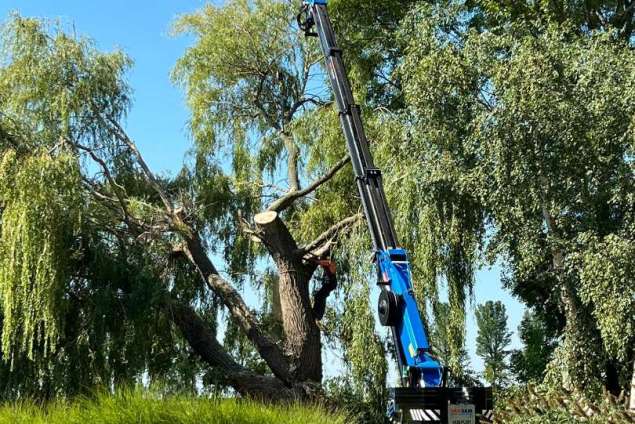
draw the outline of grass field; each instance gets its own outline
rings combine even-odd
[[[346,420],[345,416],[331,413],[317,407],[309,407],[297,405],[283,406],[272,406],[250,401],[230,400],[214,400],[184,396],[170,396],[164,397],[138,391],[127,391],[114,395],[98,395],[94,399],[78,400],[71,402],[55,402],[44,406],[29,402],[0,405],[0,424],[120,424],[124,423],[147,424],[289,424],[309,424],[328,423],[343,424]]]

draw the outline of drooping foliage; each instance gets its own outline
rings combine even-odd
[[[344,156],[346,149],[331,100],[330,90],[325,84],[321,54],[315,40],[306,39],[295,23],[298,5],[291,2],[257,2],[233,1],[221,7],[209,6],[194,14],[183,16],[177,21],[175,31],[192,33],[198,40],[178,62],[173,75],[176,81],[184,86],[192,112],[191,126],[196,143],[196,155],[209,163],[231,163],[231,168],[225,165],[223,170],[229,175],[233,193],[244,196],[245,202],[234,214],[237,239],[246,241],[228,247],[226,252],[233,256],[246,251],[251,259],[260,258],[248,272],[250,286],[265,299],[259,312],[260,319],[271,329],[280,324],[280,311],[276,311],[277,281],[262,245],[245,236],[237,222],[268,206],[272,200],[297,186],[304,186],[324,173]],[[385,395],[382,388],[387,369],[382,343],[377,337],[369,309],[368,264],[364,260],[370,241],[364,231],[354,231],[347,246],[334,252],[343,281],[342,294],[329,301],[323,324],[329,344],[333,349],[342,350],[356,396],[367,402],[376,402]],[[359,211],[351,170],[344,169],[312,194],[312,198],[299,200],[283,214],[286,223],[299,242],[307,242],[315,238],[328,226]],[[233,326],[229,346],[242,352],[252,366],[259,367],[253,360],[254,352]],[[312,285],[312,290],[320,286],[319,277]],[[349,271],[357,278],[345,278]],[[374,353],[369,359],[369,347]]]
[[[68,36],[59,26],[15,15],[2,28],[0,67],[0,229],[0,271],[2,339],[0,374],[0,398],[9,399],[24,396],[47,398],[85,392],[96,386],[111,387],[116,384],[134,383],[146,375],[150,380],[165,379],[174,390],[193,388],[206,376],[172,326],[163,306],[171,296],[193,303],[213,329],[217,304],[195,282],[193,270],[170,259],[164,244],[151,240],[141,246],[117,211],[100,203],[93,190],[98,190],[101,196],[129,196],[128,208],[152,215],[157,198],[137,174],[128,151],[115,141],[106,121],[122,119],[129,104],[129,89],[123,76],[131,61],[120,52],[99,53],[90,40]],[[86,152],[90,151],[112,171],[108,176]],[[177,191],[182,183],[177,181],[173,187]]]
[[[621,362],[625,362],[632,356],[633,342],[635,335],[635,288],[632,283],[635,275],[634,264],[635,253],[634,236],[631,230],[627,228],[623,233],[607,235],[601,242],[597,237],[593,237],[587,243],[584,250],[579,256],[581,260],[580,269],[580,296],[583,303],[591,308],[593,316],[596,321],[606,352]]]
[[[539,355],[540,378],[548,356],[547,381],[590,390],[604,386],[615,392],[627,386],[633,364],[633,183],[635,68],[632,44],[633,7],[624,2],[538,2],[446,1],[370,2],[333,0],[330,6],[378,166],[384,170],[386,189],[403,246],[411,250],[416,294],[426,314],[437,317],[431,333],[444,340],[444,362],[457,372],[465,369],[465,312],[478,267],[486,261],[505,264],[505,286],[544,318],[544,339],[559,341],[554,354]],[[73,392],[73,387],[134,381],[144,375],[167,377],[175,387],[198,387],[197,382],[214,383],[215,376],[193,361],[184,341],[175,335],[163,306],[175,299],[195,308],[212,330],[217,320],[218,299],[203,290],[197,272],[178,258],[174,234],[136,228],[127,211],[157,226],[165,219],[158,196],[114,134],[111,121],[120,122],[131,101],[124,74],[131,62],[123,53],[99,54],[88,40],[72,38],[37,21],[16,17],[5,27],[0,65],[0,154],[16,163],[11,179],[30,169],[32,181],[50,202],[21,196],[16,209],[7,201],[20,185],[1,184],[2,227],[11,218],[41,239],[50,230],[49,246],[68,246],[67,256],[42,255],[42,261],[5,269],[10,287],[26,288],[23,271],[51,270],[56,277],[38,287],[64,290],[38,304],[8,298],[9,326],[15,331],[15,310],[28,306],[36,321],[33,334],[4,333],[3,357],[11,356],[27,378],[19,382],[9,369],[0,367],[0,385],[8,397],[31,391],[49,394]],[[175,199],[177,210],[186,210],[188,223],[203,234],[208,252],[226,260],[223,275],[238,287],[247,287],[261,299],[255,314],[275,339],[281,338],[277,278],[264,246],[243,230],[249,219],[275,199],[320,177],[344,156],[345,149],[315,40],[306,40],[294,24],[297,3],[234,0],[180,18],[175,31],[191,33],[195,41],[175,67],[174,78],[185,90],[192,113],[190,124],[195,145],[191,161],[175,179],[155,182]],[[322,328],[324,343],[343,357],[344,376],[328,388],[372,412],[364,417],[380,417],[389,344],[375,334],[369,299],[374,297],[367,255],[369,240],[362,222],[340,239],[334,253],[342,278],[339,290],[330,297]],[[327,183],[283,211],[282,217],[299,243],[310,242],[325,228],[360,210],[351,173],[346,167]],[[265,374],[269,371],[239,326],[228,326],[225,347],[246,367]],[[34,252],[34,243],[20,247],[16,242],[29,233],[6,227],[9,239],[1,252]],[[35,228],[33,216],[12,214],[30,209],[30,203],[57,218]],[[47,187],[32,165],[40,160],[60,181]],[[68,145],[88,147],[112,174],[106,176],[98,161],[85,167],[86,151],[69,151]],[[37,364],[10,352],[50,353]],[[108,198],[124,197],[123,208],[104,207]],[[437,301],[447,289],[449,306]],[[66,160],[74,171],[60,174]],[[61,190],[71,184],[77,192]]]
[[[27,151],[39,146],[51,148],[65,139],[90,143],[106,142],[112,138],[105,130],[102,120],[96,118],[96,111],[102,113],[104,118],[117,120],[124,115],[129,105],[129,89],[122,78],[131,63],[130,59],[120,51],[109,53],[98,52],[89,40],[72,38],[59,27],[49,25],[44,22],[15,15],[3,26],[1,34],[0,81],[0,127],[3,131],[3,146]]]
[[[69,283],[74,237],[80,230],[82,203],[77,159],[63,152],[55,158],[45,152],[35,152],[26,159],[19,159],[13,150],[5,152],[0,163],[0,198],[3,206],[0,242],[0,292],[2,299],[3,326],[2,331],[2,349],[8,360],[14,358],[15,352],[24,353],[33,360],[36,348],[42,348],[41,354],[46,355],[55,350],[60,331],[59,314],[63,312],[64,294]]]
[[[436,310],[430,328],[430,336],[433,352],[440,360],[444,364],[452,364],[455,366],[449,369],[448,381],[448,385],[453,387],[458,386],[472,387],[482,385],[474,372],[471,368],[468,354],[465,348],[457,353],[455,351],[456,347],[455,343],[449,335],[448,331],[452,326],[450,305],[445,302],[439,302],[436,306]]]
[[[506,263],[506,285],[531,306],[547,310],[553,334],[566,334],[553,362],[554,382],[564,373],[566,383],[589,388],[606,367],[606,385],[624,385],[629,371],[614,369],[615,353],[597,351],[606,335],[606,324],[593,317],[596,305],[585,296],[583,263],[590,265],[592,256],[580,263],[579,255],[587,257],[588,238],[624,237],[632,220],[632,137],[634,56],[626,44],[608,33],[582,33],[568,23],[508,21],[485,32],[471,27],[464,9],[423,6],[413,13],[410,21],[404,28],[408,45],[402,69],[405,95],[417,124],[411,132],[433,145],[421,151],[438,151],[437,156],[424,164],[428,167],[438,167],[454,190],[462,190],[482,215],[491,235],[480,242],[490,260],[501,259]],[[609,293],[614,282],[604,288],[588,281],[587,286]],[[628,304],[612,309],[614,319],[626,309]],[[632,236],[625,236],[624,242],[632,244]],[[415,154],[405,148],[407,158]],[[631,336],[623,333],[624,341]]]

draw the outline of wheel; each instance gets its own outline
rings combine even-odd
[[[378,314],[380,322],[383,326],[395,326],[397,322],[398,318],[399,308],[399,297],[394,293],[386,290],[382,290],[379,297],[378,304]]]

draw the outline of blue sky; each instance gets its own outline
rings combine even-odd
[[[1,0],[0,5],[0,19],[5,20],[11,11],[17,11],[22,15],[60,20],[66,26],[73,26],[78,34],[86,35],[94,39],[99,49],[104,50],[122,49],[131,56],[135,63],[129,75],[129,81],[134,90],[134,104],[127,121],[127,130],[136,141],[145,158],[155,172],[173,174],[178,171],[191,144],[187,130],[188,113],[182,91],[170,82],[170,71],[191,41],[183,37],[175,38],[170,36],[170,25],[178,15],[196,10],[206,2],[199,0],[164,0],[148,1],[112,0],[108,1],[64,0]],[[522,317],[523,306],[502,289],[500,283],[500,267],[478,271],[474,301],[475,305],[490,300],[501,300],[507,307],[509,318],[509,327],[514,333]],[[474,351],[476,331],[472,304],[468,311],[467,344],[472,364],[477,371],[482,370],[482,363]],[[329,360],[330,366],[326,371],[327,376],[337,373],[338,363]],[[512,348],[520,345],[515,333]],[[254,303],[253,294],[249,293],[248,298]]]

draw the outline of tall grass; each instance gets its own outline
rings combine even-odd
[[[57,401],[42,405],[31,402],[20,402],[0,406],[0,424],[178,424],[312,424],[325,423],[344,424],[347,418],[342,414],[332,413],[318,407],[310,407],[299,405],[267,405],[252,401],[229,399],[210,399],[188,396],[161,396],[155,393],[136,390],[126,390],[113,394],[99,394],[92,399],[86,399],[69,402]]]

